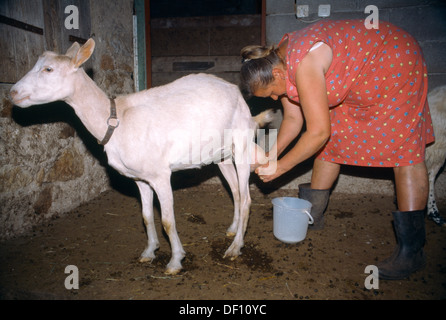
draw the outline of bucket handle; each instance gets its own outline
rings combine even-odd
[[[308,210],[304,210],[304,212],[308,215],[309,219],[309,224],[313,224],[314,223],[314,219],[313,218]]]

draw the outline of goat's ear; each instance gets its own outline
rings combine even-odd
[[[79,67],[85,62],[89,59],[93,52],[95,47],[95,43],[93,39],[91,37],[77,52],[71,60],[74,65],[75,69]]]
[[[73,59],[77,52],[79,51],[80,47],[79,43],[75,42],[74,42],[72,46],[68,49],[65,55]]]

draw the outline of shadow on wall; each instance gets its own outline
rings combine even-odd
[[[85,127],[73,110],[69,105],[61,101],[57,101],[49,104],[37,105],[24,109],[14,106],[12,109],[12,119],[19,125],[23,127],[28,127],[34,125],[57,123],[64,123],[68,124],[61,134],[64,139],[77,135],[93,157],[99,161],[100,165],[105,168],[110,182],[110,187],[124,194],[131,196],[138,196],[138,191],[134,181],[121,175],[108,165],[108,161],[103,146],[99,145],[96,140]]]

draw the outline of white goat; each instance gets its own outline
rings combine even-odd
[[[35,66],[18,82],[11,88],[10,95],[15,105],[22,107],[62,100],[71,105],[80,119],[91,134],[104,144],[109,164],[122,174],[135,180],[140,192],[142,203],[142,212],[147,231],[148,243],[140,258],[141,263],[155,258],[155,251],[160,246],[154,224],[153,201],[153,189],[157,194],[161,207],[162,224],[170,240],[172,255],[166,270],[166,274],[177,274],[182,268],[181,261],[185,254],[176,229],[170,178],[173,171],[199,167],[225,157],[231,158],[217,164],[230,187],[234,201],[234,219],[226,234],[236,236],[225,253],[225,257],[237,258],[244,244],[243,239],[247,225],[251,201],[248,182],[252,160],[232,161],[242,154],[250,156],[249,147],[254,145],[245,139],[234,139],[221,144],[224,135],[228,129],[255,131],[258,120],[267,114],[253,118],[237,86],[213,76],[203,74],[186,76],[167,85],[115,98],[117,118],[110,117],[112,101],[86,74],[80,66],[93,54],[95,43],[90,38],[82,47],[75,42],[64,56],[49,51],[40,56]],[[108,143],[102,139],[110,127],[114,132]],[[210,149],[209,142],[220,147]],[[256,150],[262,156],[262,150],[255,145]],[[195,144],[199,138],[198,148]]]
[[[435,142],[426,148],[426,155],[425,159],[428,170],[429,178],[429,194],[427,210],[429,219],[433,220],[436,223],[441,226],[446,226],[446,222],[444,218],[440,216],[435,199],[435,180],[446,159],[446,86],[442,86],[434,89],[428,94],[428,100],[436,138]]]

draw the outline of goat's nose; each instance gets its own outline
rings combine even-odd
[[[16,90],[11,90],[10,92],[10,96],[13,100],[14,98],[18,93]]]

